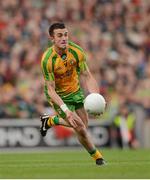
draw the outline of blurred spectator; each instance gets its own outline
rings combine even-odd
[[[113,124],[114,128],[112,130],[112,136],[113,138],[112,145],[117,144],[118,144],[119,147],[124,148],[129,148],[129,147],[133,148],[137,148],[138,146],[138,142],[135,135],[135,131],[134,127],[135,121],[135,116],[131,110],[130,110],[128,105],[126,104],[122,104],[121,106],[120,104],[119,110],[117,114],[114,118]]]

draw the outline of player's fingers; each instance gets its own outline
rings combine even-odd
[[[73,115],[76,122],[80,124],[82,122],[79,116],[75,113]]]
[[[73,118],[69,118],[68,120],[70,125],[74,128],[78,127],[77,126],[77,125]]]
[[[71,121],[71,124],[73,128],[77,128],[77,125],[75,121],[73,121],[75,120]]]
[[[74,128],[77,128],[78,125],[77,125],[76,121],[73,120]]]

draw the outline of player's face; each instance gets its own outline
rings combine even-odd
[[[64,29],[55,29],[53,35],[52,39],[54,43],[55,46],[61,49],[65,49],[67,47],[68,41],[68,31],[65,27]]]

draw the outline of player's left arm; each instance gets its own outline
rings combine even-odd
[[[95,79],[89,69],[87,65],[86,64],[86,69],[83,71],[81,71],[80,78],[82,78],[82,81],[86,83],[86,86],[89,92],[92,93],[99,93],[99,87]]]
[[[82,54],[81,58],[79,62],[80,74],[80,79],[84,82],[85,82],[87,88],[90,93],[99,93],[99,88],[98,84],[90,71],[88,66],[86,62],[86,59],[85,54]]]

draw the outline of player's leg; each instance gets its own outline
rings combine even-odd
[[[42,115],[41,118],[41,124],[42,122],[40,129],[41,134],[43,137],[46,136],[48,129],[49,129],[53,126],[58,125],[67,126],[65,127],[70,127],[70,126],[63,118],[59,117],[59,115],[50,116],[48,115]]]
[[[87,129],[88,127],[88,115],[84,108],[82,107],[78,109],[76,109],[77,116],[78,115],[80,117]]]
[[[78,110],[78,116],[76,112],[76,119],[78,119],[77,123],[78,125],[78,127],[74,130],[76,131],[79,142],[83,145],[88,152],[93,158],[96,162],[97,165],[101,165],[105,164],[105,162],[103,158],[101,153],[97,150],[89,134],[86,126],[87,124],[88,119],[84,120],[86,119],[82,120],[79,116],[79,114],[82,114],[82,118],[87,118],[87,115],[83,108],[79,109]],[[86,124],[86,125],[84,124],[85,122]]]
[[[66,123],[68,122],[64,120],[66,117],[66,115],[61,109],[58,105],[52,102],[50,97],[48,93],[47,87],[45,87],[45,92],[44,90],[47,99],[50,105],[55,111],[57,115],[53,116],[45,115],[41,116],[41,120],[42,124],[40,129],[41,133],[42,136],[46,136],[47,130],[53,126],[56,125],[61,125],[65,126],[70,127],[69,123]],[[75,111],[75,106],[73,104],[77,101],[75,100],[81,99],[82,102],[84,98],[83,93],[84,92],[79,91],[74,94],[72,94],[65,99],[63,99],[68,101],[66,102],[65,102],[68,107],[71,111]]]
[[[55,115],[51,116],[50,116],[46,114],[41,116],[41,120],[42,124],[40,130],[42,136],[46,136],[47,132],[47,130],[51,128],[51,127],[56,125],[60,125],[68,127],[70,127],[69,123],[68,122],[64,120],[66,116],[65,114],[58,105],[50,103],[53,108],[55,111]]]

